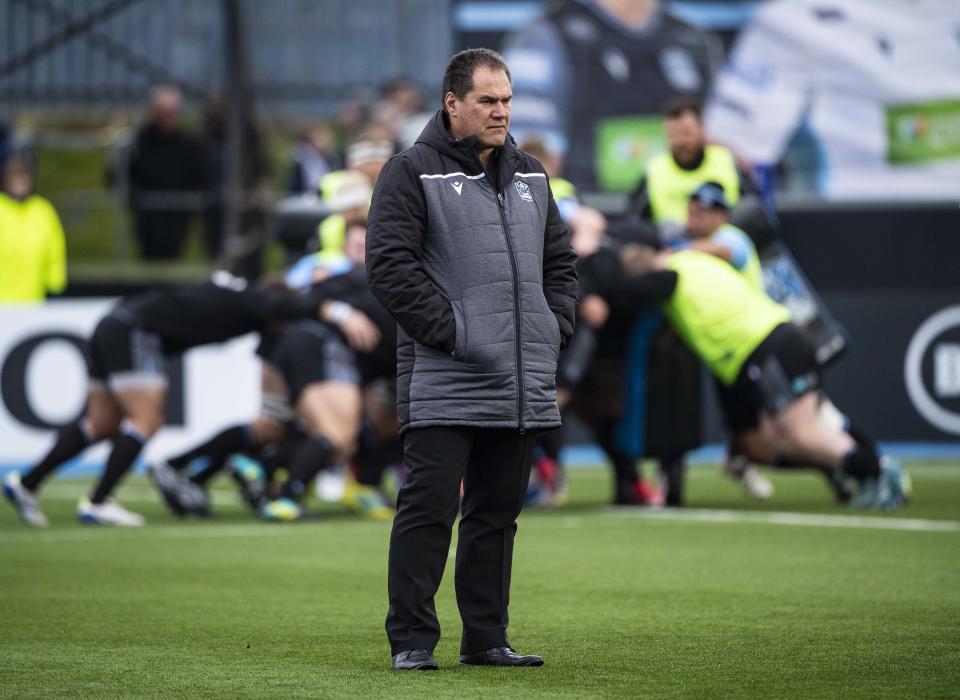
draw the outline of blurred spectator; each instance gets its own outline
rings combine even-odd
[[[573,209],[569,204],[579,204],[575,186],[567,179],[560,177],[562,166],[562,159],[556,152],[551,151],[543,139],[533,135],[522,142],[520,148],[540,161],[548,177],[552,192],[561,212],[561,216],[566,220],[568,216],[564,216],[564,208]]]
[[[66,252],[64,232],[59,218],[52,204],[44,198],[33,193],[33,175],[26,163],[18,157],[11,157],[3,168],[3,191],[0,195],[0,302],[31,302],[42,301],[48,293],[60,293],[66,285]]]
[[[668,150],[654,156],[647,161],[644,174],[632,196],[631,210],[644,220],[654,223],[664,240],[668,240],[682,235],[687,222],[689,195],[706,182],[717,182],[722,186],[728,205],[735,206],[741,194],[741,178],[732,154],[726,147],[707,143],[701,117],[700,104],[695,99],[677,98],[666,105],[663,118]]]
[[[386,84],[382,90],[382,97],[373,110],[373,120],[376,125],[388,131],[398,150],[412,146],[426,123],[431,118],[433,113],[424,110],[423,97],[417,85],[407,78],[399,78]]]
[[[347,148],[347,170],[335,171],[324,177],[321,182],[321,193],[324,205],[333,213],[322,221],[319,228],[320,248],[322,252],[338,254],[343,250],[347,219],[353,217],[365,218],[373,188],[383,167],[393,154],[394,148],[387,133],[379,129],[370,129],[357,135]]]
[[[327,174],[341,168],[341,161],[334,148],[334,135],[332,130],[327,124],[319,123],[312,126],[298,141],[294,146],[293,163],[288,188],[290,192],[298,194],[319,192],[322,178]]]
[[[361,172],[367,177],[371,185],[375,184],[383,167],[395,151],[387,133],[380,129],[372,128],[357,135],[347,147],[346,162],[347,168]]]
[[[367,88],[356,86],[341,104],[336,116],[335,125],[340,144],[348,143],[367,127],[371,120],[372,106],[376,100],[376,96]]]
[[[324,202],[331,212],[321,223],[318,230],[320,245],[319,256],[324,259],[343,256],[348,221],[365,220],[369,209],[373,188],[373,184],[365,174],[357,170],[346,170],[337,178],[336,188]]]
[[[577,241],[598,240],[606,233],[607,221],[603,214],[597,210],[581,204],[575,186],[569,181],[559,176],[562,159],[548,148],[545,142],[537,137],[526,139],[521,146],[522,150],[535,157],[541,162],[548,177],[551,189],[562,219],[571,228],[575,251]]]
[[[752,22],[740,33],[729,62],[718,77],[705,117],[708,134],[764,170],[769,182],[773,166],[802,155],[801,171],[788,172],[791,188],[815,192],[830,199],[957,199],[960,170],[960,6],[956,0],[889,0],[883,3],[866,0],[777,0],[762,4]]]
[[[728,262],[746,278],[755,289],[764,291],[761,263],[756,249],[748,234],[728,221],[729,199],[720,183],[707,181],[690,194],[688,201],[688,214],[684,245],[718,257]]]
[[[543,137],[552,150],[565,156],[564,173],[580,190],[628,190],[636,185],[646,155],[663,141],[658,114],[664,102],[679,94],[701,96],[707,91],[714,68],[720,65],[720,44],[714,37],[667,14],[656,0],[565,0],[538,20],[506,40],[505,53],[512,69],[514,90],[511,132],[520,141],[535,133]]]
[[[206,106],[200,144],[204,164],[205,184],[208,196],[204,208],[204,242],[208,258],[213,261],[219,260],[225,265],[228,261],[220,260],[224,253],[223,244],[225,177],[225,167],[227,156],[227,132],[228,104],[224,98],[217,98]],[[261,186],[270,169],[258,128],[252,116],[244,114],[242,118],[242,137],[243,169],[241,184],[243,192],[243,207],[240,225],[240,235],[248,242],[254,241],[266,229],[266,223]],[[251,243],[250,250],[242,256],[241,269],[235,271],[249,278],[256,278],[261,273],[260,248]]]
[[[182,102],[181,90],[171,85],[159,85],[151,91],[148,120],[136,136],[129,164],[129,183],[136,230],[143,258],[148,260],[175,259],[180,255],[189,219],[189,208],[183,201],[185,193],[202,191],[204,170],[199,147],[196,141],[182,130],[178,123]]]

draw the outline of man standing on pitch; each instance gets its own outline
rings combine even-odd
[[[432,653],[441,633],[434,602],[448,555],[451,533],[459,505],[462,512],[456,558],[456,595],[463,624],[460,663],[475,665],[540,666],[543,658],[515,654],[506,638],[513,541],[528,479],[536,433],[561,425],[554,392],[558,353],[573,331],[577,284],[575,257],[540,162],[518,149],[508,133],[512,87],[509,69],[501,56],[487,49],[472,49],[456,54],[445,69],[441,108],[411,148],[389,160],[376,185],[368,225],[366,262],[371,290],[398,321],[398,411],[409,478],[399,494],[389,553],[389,608],[386,625],[395,670],[437,669]]]

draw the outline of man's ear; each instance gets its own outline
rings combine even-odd
[[[446,111],[449,116],[454,117],[456,116],[457,106],[457,99],[455,95],[452,91],[448,91],[444,97],[444,106]]]

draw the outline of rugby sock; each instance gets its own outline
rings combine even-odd
[[[280,497],[300,501],[311,479],[328,464],[335,451],[331,442],[323,436],[311,436],[304,440],[294,453],[289,466],[289,476],[280,493]]]
[[[224,454],[221,459],[211,459],[203,469],[195,474],[191,475],[189,479],[192,483],[203,486],[212,478],[221,472],[224,466],[224,463],[228,454]]]
[[[862,427],[852,422],[848,418],[845,432],[859,445],[872,452],[879,454],[878,446],[872,436],[867,433]]]
[[[384,473],[389,466],[402,463],[403,459],[402,441],[398,438],[394,438],[384,443],[379,443],[366,449],[362,456],[358,455],[355,460],[356,472],[356,480],[359,484],[376,487],[380,485]]]
[[[211,466],[217,465],[216,472],[220,469],[225,459],[233,452],[237,452],[254,445],[253,435],[248,425],[242,424],[225,429],[206,442],[182,454],[168,460],[168,464],[178,471],[184,470],[193,460],[203,457],[208,457]]]
[[[239,426],[225,431],[218,436],[224,438],[222,442],[214,447],[207,453],[208,459],[207,465],[200,471],[190,477],[190,481],[202,486],[223,470],[226,459],[232,454],[252,448],[256,445],[253,435],[248,426]],[[227,433],[234,433],[228,439]]]
[[[66,427],[61,430],[55,443],[48,454],[27,474],[21,480],[22,486],[31,491],[35,491],[44,480],[64,462],[80,453],[91,444],[90,436],[81,422]]]
[[[134,427],[125,420],[113,441],[113,448],[108,458],[105,470],[90,499],[93,504],[100,504],[110,495],[121,479],[130,468],[146,442],[146,438]]]
[[[858,480],[875,477],[879,475],[881,471],[880,462],[876,452],[861,445],[857,444],[849,450],[843,459],[842,464],[843,471]]]

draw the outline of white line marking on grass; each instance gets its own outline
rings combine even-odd
[[[875,516],[813,514],[790,512],[770,512],[709,509],[655,510],[637,510],[615,509],[603,513],[608,517],[674,521],[687,522],[788,525],[793,526],[936,532],[960,532],[960,521],[909,519]]]
[[[891,517],[724,510],[720,509],[636,509],[612,508],[604,506],[586,515],[538,518],[529,516],[520,520],[520,530],[575,529],[590,525],[594,515],[608,520],[644,520],[668,522],[781,525],[809,527],[884,530],[921,532],[960,532],[960,521],[891,518]],[[244,524],[148,525],[143,528],[120,528],[93,526],[77,529],[47,531],[30,529],[0,534],[0,545],[32,544],[37,543],[122,541],[141,542],[145,540],[190,540],[285,536],[316,536],[318,532],[332,528],[351,533],[368,532],[383,532],[386,537],[389,529],[382,523],[358,521],[325,521],[321,519],[312,523],[288,524]],[[455,548],[451,547],[447,557],[455,559]]]
[[[175,540],[182,539],[215,539],[241,537],[291,536],[300,532],[304,534],[316,534],[312,528],[303,528],[299,525],[292,526],[281,524],[182,527],[162,526],[152,526],[148,524],[143,528],[119,528],[107,526],[89,526],[83,529],[44,532],[37,530],[32,530],[6,534],[0,538],[0,545],[42,542],[106,541],[157,539]],[[143,538],[137,537],[141,533]]]
[[[82,484],[54,483],[47,486],[40,491],[40,499],[73,501],[88,495],[92,490],[92,484]],[[124,503],[161,503],[162,499],[158,491],[148,486],[122,486],[118,491],[117,498]],[[217,490],[209,490],[210,501],[215,505],[234,505],[242,502],[238,494]]]

